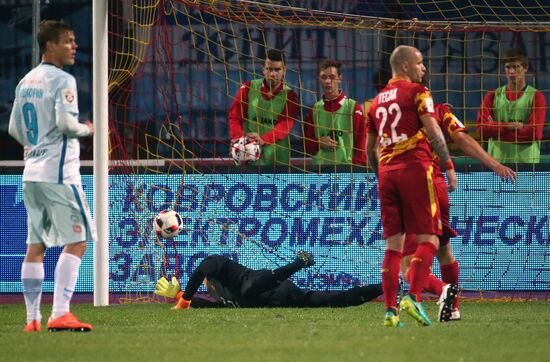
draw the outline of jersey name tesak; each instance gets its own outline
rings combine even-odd
[[[391,89],[391,90],[379,94],[379,103],[383,103],[391,101],[396,99],[397,97],[397,90],[399,89]]]

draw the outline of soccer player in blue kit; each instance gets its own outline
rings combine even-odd
[[[27,313],[27,322],[24,332],[38,332],[42,330],[40,309],[44,268],[43,260],[46,248],[60,246],[64,248],[56,264],[52,313],[47,324],[48,331],[92,331],[92,325],[79,321],[70,311],[70,303],[78,277],[81,259],[86,249],[86,241],[94,239],[95,232],[89,210],[81,184],[80,167],[80,145],[77,138],[94,136],[94,125],[89,121],[79,124],[76,80],[72,75],[62,70],[63,66],[74,65],[77,47],[73,30],[70,26],[58,21],[45,20],[40,25],[37,38],[42,56],[41,63],[25,75],[15,90],[15,98],[9,122],[9,134],[24,146],[23,196],[27,215],[28,232],[26,254],[22,264],[21,277]]]

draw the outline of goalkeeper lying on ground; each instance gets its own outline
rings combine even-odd
[[[181,291],[179,282],[174,276],[171,283],[163,277],[157,281],[155,294],[169,298],[176,298],[178,302],[174,309],[182,309],[208,307],[343,307],[359,305],[375,298],[383,293],[381,284],[356,287],[340,292],[323,292],[303,290],[297,286],[288,278],[298,271],[314,264],[313,257],[306,252],[300,251],[294,262],[273,270],[253,270],[220,255],[209,256],[202,260],[189,279],[185,291]],[[202,282],[206,285],[210,299],[194,296]]]

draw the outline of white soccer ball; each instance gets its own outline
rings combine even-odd
[[[255,142],[251,141],[246,137],[241,137],[232,145],[231,150],[231,155],[235,163],[235,164],[239,165],[243,163],[252,162],[256,161],[260,158],[261,154],[261,149],[259,145]]]
[[[169,239],[176,237],[183,229],[183,222],[181,217],[176,211],[172,210],[167,210],[165,211],[161,211],[155,218],[154,223],[156,234],[164,238]]]

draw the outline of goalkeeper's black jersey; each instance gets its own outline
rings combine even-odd
[[[214,279],[209,279],[210,284],[208,287],[208,293],[217,301],[221,303],[225,306],[232,307],[241,307],[241,301],[240,294],[233,293],[227,288],[218,280]]]
[[[226,304],[235,304],[237,307],[241,299],[241,293],[242,287],[252,270],[229,259],[220,255],[213,255],[205,258],[195,270],[191,276],[184,294],[184,298],[189,299],[193,296],[206,277],[211,285],[209,292],[215,299]]]
[[[382,288],[380,284],[371,286],[356,287],[346,291],[338,292],[318,292],[302,290],[289,279],[288,275],[296,272],[300,267],[297,261],[273,270],[265,269],[253,270],[237,263],[221,255],[213,255],[205,258],[191,275],[186,287],[183,298],[187,300],[193,299],[192,308],[208,307],[325,307],[329,306],[340,307],[361,304],[382,294]],[[205,279],[207,279],[208,292],[212,298],[193,297],[198,289]],[[286,271],[288,274],[279,274]]]

